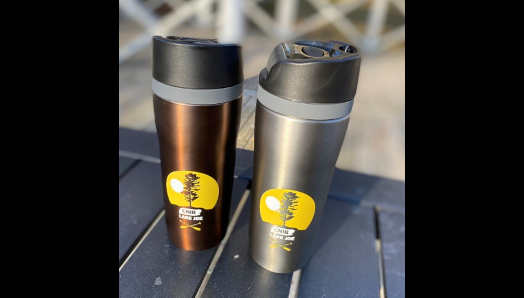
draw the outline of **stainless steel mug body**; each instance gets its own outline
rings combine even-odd
[[[232,45],[220,45],[212,40],[207,40],[173,37],[153,37],[153,100],[156,126],[159,139],[166,222],[170,240],[176,245],[187,250],[203,250],[217,245],[224,236],[227,229],[233,181],[236,146],[242,103],[242,73],[240,47]]]
[[[325,95],[311,96],[319,86],[300,87],[300,84],[308,85],[305,81],[295,82],[302,79],[308,68],[303,68],[295,74],[293,69],[277,69],[275,65],[290,63],[300,59],[297,67],[304,67],[303,62],[310,58],[319,64],[336,63],[331,60],[323,61],[306,54],[316,50],[308,48],[304,54],[303,45],[282,44],[277,47],[270,58],[267,67],[260,73],[255,125],[255,149],[250,228],[250,254],[259,265],[270,271],[280,273],[288,273],[304,267],[310,258],[336,163],[348,125],[355,90],[351,88],[345,97],[330,99],[325,96],[338,92],[336,83],[326,75],[326,81],[316,82],[321,86],[335,85],[330,89],[325,89]],[[344,45],[339,42],[323,43],[316,42],[328,60],[331,48],[338,48]],[[357,77],[352,80],[358,79],[359,56],[346,53],[346,59],[353,60],[351,68],[357,67]],[[332,65],[316,65],[325,70],[315,74],[322,75],[333,70]],[[280,76],[280,80],[287,78],[282,84],[271,82],[273,76]],[[348,74],[347,70],[342,69],[341,75]]]
[[[180,104],[168,101],[154,95],[154,107],[158,137],[160,141],[160,151],[162,174],[162,180],[166,182],[170,173],[178,171],[191,171],[208,175],[216,181],[218,186],[218,197],[215,205],[209,209],[190,206],[190,203],[196,203],[200,198],[193,201],[183,201],[184,205],[171,204],[167,190],[172,187],[170,183],[163,183],[167,227],[170,240],[176,245],[187,250],[201,250],[217,245],[225,235],[228,223],[235,162],[236,142],[242,105],[242,97],[233,100],[223,104],[213,105],[196,105]],[[193,216],[189,210],[200,210],[199,216]],[[199,224],[194,228],[190,227],[182,228],[187,225]],[[199,181],[202,187],[203,182]],[[182,208],[186,209],[181,213]]]

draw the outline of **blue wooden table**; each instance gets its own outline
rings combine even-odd
[[[238,148],[235,169],[235,178],[230,215],[229,232],[221,245],[204,251],[192,252],[185,251],[175,246],[168,240],[164,214],[158,143],[156,134],[119,128],[119,297],[361,297],[405,297],[405,183],[388,179],[336,169],[315,246],[313,257],[303,269],[289,274],[275,274],[260,267],[249,257],[248,246],[249,217],[251,200],[250,192],[254,152]]]

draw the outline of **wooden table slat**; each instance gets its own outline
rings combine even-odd
[[[249,144],[254,133],[254,124],[256,105],[257,101],[255,96],[245,95],[246,100],[248,100],[244,106],[242,112],[240,128],[238,134],[237,143],[237,147],[241,148],[245,148]]]
[[[326,203],[314,248],[314,254],[308,263],[302,270],[298,293],[298,297],[379,297],[379,276],[378,257],[375,247],[376,236],[374,222],[374,212],[372,208],[364,206],[359,206],[338,200],[328,199]]]
[[[356,204],[363,204],[369,206],[373,206],[377,205],[389,209],[404,213],[405,211],[405,182],[399,181],[344,170],[336,169],[335,170],[329,192],[329,196],[337,199],[341,199]]]
[[[121,270],[119,274],[119,297],[124,297],[128,298],[135,297],[192,297],[200,282],[210,261],[215,253],[216,247],[202,251],[186,251],[175,246],[171,243],[167,236],[167,228],[165,222],[165,216],[163,216],[144,241],[137,249]]]
[[[382,251],[384,266],[386,289],[387,298],[400,298],[405,297],[405,215],[403,214],[381,210],[379,214],[380,237],[382,242]]]
[[[160,159],[159,152],[159,147],[158,138],[156,133],[151,133],[133,130],[119,127],[119,150],[156,158]]]
[[[214,255],[218,246],[202,251],[186,251],[173,245],[167,237],[167,229],[164,215],[132,255],[119,273],[119,297],[193,297]],[[230,216],[234,213],[240,199],[250,181],[243,179],[235,179]]]
[[[258,88],[259,83],[259,79],[258,75],[251,77],[244,80],[243,85],[243,89],[246,90],[252,90],[256,91]]]
[[[292,274],[278,274],[267,271],[261,267],[250,257],[248,249],[250,204],[251,196],[246,202],[233,231],[218,261],[211,277],[204,290],[202,297],[255,297],[259,298],[270,297],[288,297],[291,282]]]
[[[137,163],[137,160],[121,156],[119,156],[119,177],[121,177],[136,161]]]
[[[141,161],[129,171],[129,172],[120,179],[119,184],[119,261],[126,254],[136,240],[155,219],[163,207],[162,186],[161,179],[160,164]]]
[[[246,179],[251,180],[253,176],[253,160],[254,156],[253,151],[246,150],[238,148],[236,152],[235,173],[236,176]]]

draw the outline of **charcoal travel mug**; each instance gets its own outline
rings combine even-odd
[[[203,250],[217,245],[225,235],[228,223],[234,171],[236,143],[242,106],[243,74],[240,46],[231,44],[219,44],[216,40],[178,37],[171,36],[165,37],[153,36],[153,59],[152,84],[155,121],[159,141],[162,177],[164,192],[165,216],[169,238],[177,246],[187,250]]]
[[[288,273],[303,268],[310,258],[336,163],[346,132],[357,86],[360,66],[360,58],[355,47],[342,42],[301,41],[293,43],[282,43],[273,50],[264,69],[260,72],[255,124],[255,140],[254,169],[250,225],[250,255],[262,267],[275,273]]]

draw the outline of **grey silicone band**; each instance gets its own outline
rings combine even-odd
[[[237,98],[242,95],[243,89],[243,82],[231,87],[216,89],[190,89],[180,88],[164,84],[152,78],[152,88],[154,93],[161,98],[173,102],[192,104],[218,104],[227,102]]]
[[[278,97],[268,92],[259,85],[257,93],[258,99],[264,106],[274,111],[285,115],[304,119],[317,120],[324,120],[335,119],[347,116],[351,111],[354,100],[347,101],[342,103],[326,104],[306,103],[296,102]]]

